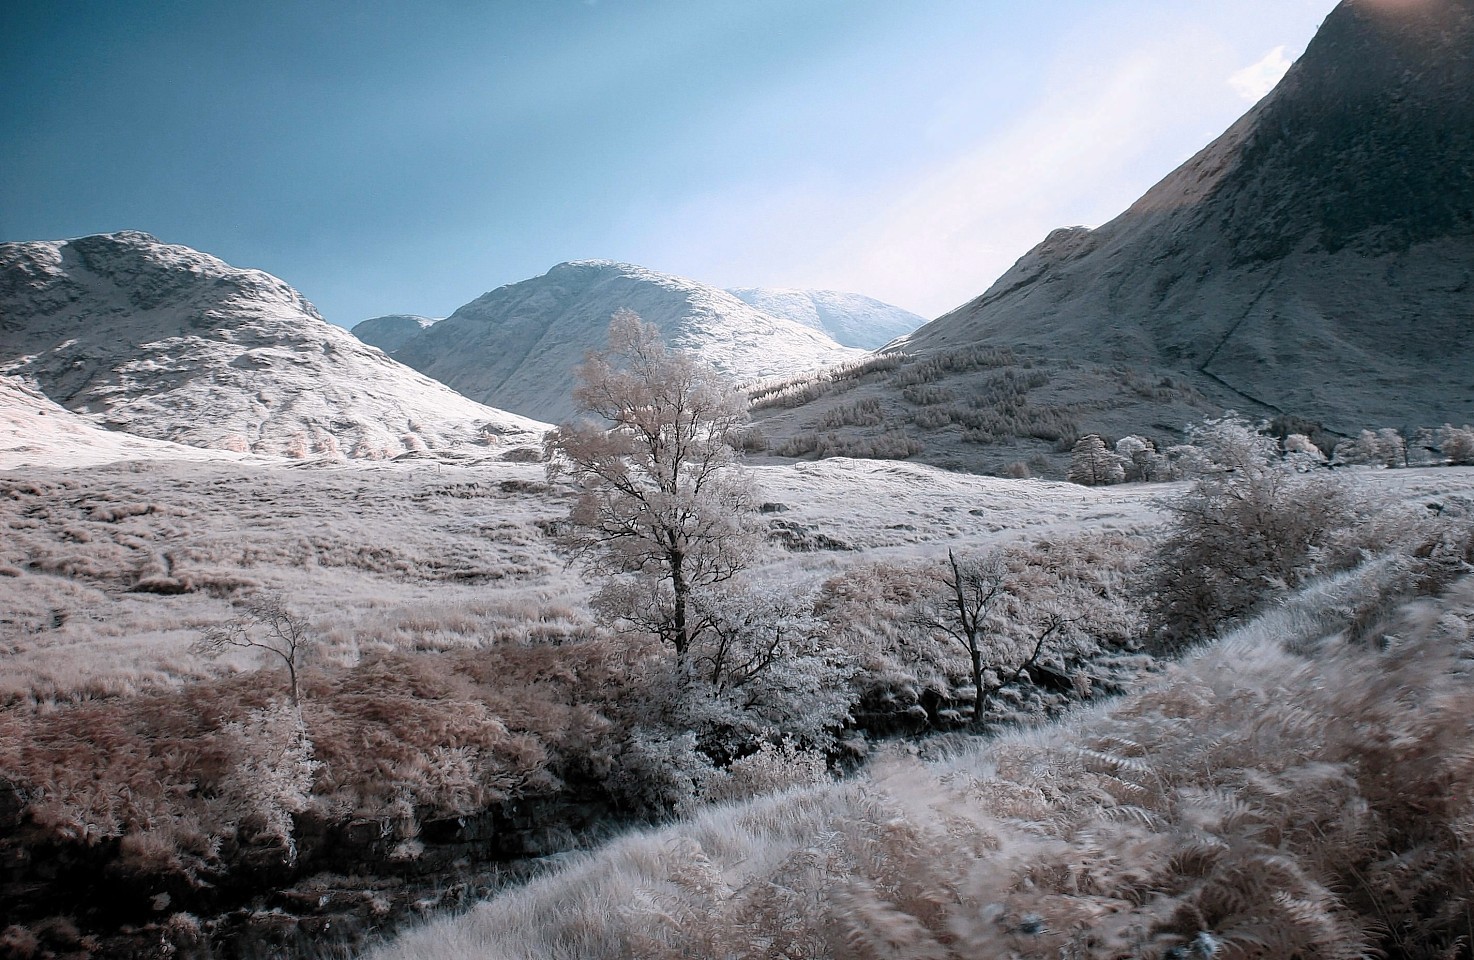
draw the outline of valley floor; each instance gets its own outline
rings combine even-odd
[[[108,924],[198,945],[197,957],[249,955],[221,945],[212,910],[264,923],[284,910],[281,891],[326,902],[352,886],[363,933],[401,922],[436,870],[462,871],[467,857],[501,864],[557,852],[598,830],[610,808],[588,799],[607,737],[623,736],[618,703],[598,704],[639,655],[604,640],[588,604],[594,587],[559,552],[551,534],[568,511],[568,490],[548,484],[540,464],[499,461],[312,462],[223,456],[37,466],[30,454],[8,451],[0,464],[0,629],[0,819],[11,833],[9,893],[30,897],[3,936],[17,955],[109,955]],[[1098,487],[963,475],[913,463],[839,459],[753,466],[771,542],[757,569],[761,577],[797,593],[878,563],[897,571],[1000,545],[1148,533],[1163,522],[1163,500],[1183,493],[1183,483]],[[285,689],[280,663],[249,649],[208,657],[196,644],[204,631],[239,614],[233,601],[252,592],[279,596],[314,627],[303,712],[314,749],[292,781],[294,733],[280,722]],[[1474,468],[1357,471],[1355,477],[1388,501],[1435,512],[1445,504],[1474,504]],[[395,879],[378,892],[372,879],[308,881],[312,863],[340,870],[368,862]],[[859,783],[791,801],[804,805],[893,803]],[[731,890],[739,888],[704,834],[694,842],[678,831],[652,843],[696,848]],[[118,909],[87,914],[86,899],[118,894]],[[797,870],[788,847],[760,862]],[[272,837],[294,843],[287,861]],[[753,809],[788,810],[777,799]]]

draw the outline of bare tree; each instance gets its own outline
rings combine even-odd
[[[290,698],[294,710],[300,718],[301,699],[299,681],[299,672],[305,652],[316,639],[306,618],[292,613],[281,596],[273,593],[255,594],[241,603],[242,614],[230,620],[207,627],[195,645],[196,650],[207,655],[218,655],[228,648],[253,648],[267,651],[282,660],[288,672]]]
[[[981,726],[988,703],[994,695],[1018,682],[1048,652],[1050,641],[1058,638],[1076,618],[1068,617],[1060,609],[1042,606],[1036,610],[1026,610],[1017,582],[1005,556],[997,550],[980,557],[960,559],[949,548],[946,570],[938,577],[945,593],[919,609],[914,621],[922,628],[940,630],[961,645],[969,655],[974,694],[973,724]]]
[[[658,632],[683,659],[703,626],[692,598],[696,592],[731,579],[751,563],[756,545],[752,521],[755,496],[749,477],[738,466],[735,448],[748,417],[746,399],[733,386],[685,352],[667,348],[656,328],[623,309],[611,320],[608,351],[591,355],[579,369],[575,399],[581,411],[603,421],[566,423],[550,433],[546,442],[549,478],[567,476],[578,488],[566,540],[595,573],[629,576],[632,580],[604,593],[620,617]]]

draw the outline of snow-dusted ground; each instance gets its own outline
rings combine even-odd
[[[239,461],[258,458],[222,450],[201,449],[104,429],[56,404],[39,392],[29,388],[12,378],[0,376],[0,470],[53,467],[79,467],[119,461],[160,458],[184,461],[213,460]]]
[[[496,460],[365,462],[235,459],[100,432],[73,442],[62,429],[53,465],[38,465],[35,451],[0,448],[0,640],[8,665],[0,699],[178,682],[219,668],[187,652],[203,626],[231,616],[230,591],[241,584],[279,591],[329,638],[322,655],[347,662],[374,645],[478,643],[488,630],[524,630],[540,616],[578,616],[589,589],[579,569],[568,567],[545,530],[567,512],[566,491],[546,485],[541,465]],[[1018,538],[1039,539],[1098,529],[1142,530],[1160,521],[1162,501],[1183,489],[1170,483],[1096,488],[955,474],[918,464],[837,459],[751,468],[767,505],[763,518],[775,532],[818,548],[790,553],[776,544],[757,570],[800,589],[858,561],[934,556]],[[1360,477],[1398,499],[1433,503],[1448,497],[1474,498],[1474,468],[1361,472]],[[50,411],[37,417],[76,426]],[[226,669],[252,664],[238,657]]]

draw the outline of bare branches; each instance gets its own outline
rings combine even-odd
[[[289,693],[294,709],[300,713],[301,698],[298,673],[306,650],[316,639],[306,618],[293,613],[279,594],[261,592],[240,603],[242,614],[230,620],[207,627],[192,649],[209,656],[217,656],[229,648],[253,648],[267,651],[281,660],[288,670]]]
[[[1081,618],[1065,613],[1069,601],[1060,595],[1059,585],[1030,579],[1010,565],[1008,556],[998,549],[979,557],[960,558],[949,548],[946,568],[937,576],[938,592],[919,605],[911,620],[917,627],[946,634],[968,653],[973,687],[973,723],[982,726],[990,698],[1021,680],[1058,644],[1067,628]]]

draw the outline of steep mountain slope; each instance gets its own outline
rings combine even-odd
[[[775,316],[784,317],[821,331],[844,346],[873,350],[913,331],[926,322],[925,318],[889,304],[862,295],[837,291],[763,288],[737,288],[726,291],[759,311]]]
[[[1214,142],[1108,225],[1058,230],[1025,256],[984,295],[915,332],[904,349],[922,354],[981,345],[1102,364],[1166,367],[1222,402],[1258,413],[1281,412],[1318,419],[1339,431],[1474,419],[1474,53],[1474,0],[1346,0],[1331,13],[1307,51],[1275,91]]]
[[[113,429],[198,446],[273,454],[383,457],[420,449],[532,440],[543,425],[479,405],[391,360],[320,317],[310,303],[283,281],[259,271],[238,269],[187,247],[164,244],[143,233],[127,232],[62,241],[0,244],[0,372],[34,386],[58,404]]]
[[[416,315],[396,314],[371,318],[360,322],[351,328],[351,332],[365,343],[377,347],[387,353],[392,353],[410,339],[416,336],[437,322],[439,318],[429,318]]]
[[[543,276],[500,287],[462,307],[398,349],[395,358],[482,402],[543,420],[556,421],[572,416],[573,370],[588,351],[605,347],[609,320],[618,309],[628,308],[659,328],[672,345],[695,352],[702,359],[738,380],[787,375],[859,356],[861,351],[844,348],[822,333],[790,320],[761,313],[724,291],[691,281],[612,261],[586,260],[559,264]]]

